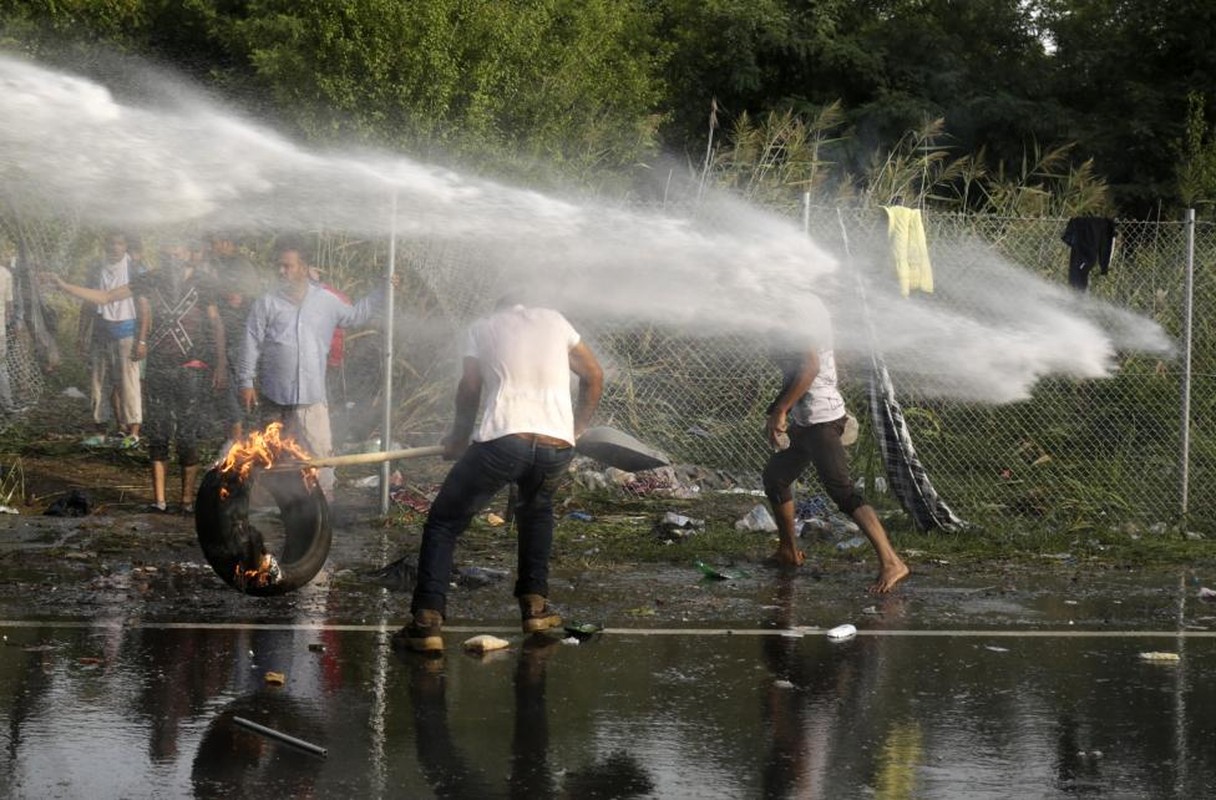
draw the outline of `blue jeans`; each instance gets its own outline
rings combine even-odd
[[[427,609],[445,613],[446,592],[450,582],[456,540],[467,528],[474,514],[485,508],[494,495],[510,482],[518,486],[518,499],[514,509],[518,530],[518,567],[514,593],[516,597],[528,594],[548,595],[548,571],[553,532],[553,495],[574,454],[573,447],[556,448],[509,435],[487,442],[473,443],[448,473],[430,510],[424,528],[418,566],[418,578],[411,606],[412,613]]]

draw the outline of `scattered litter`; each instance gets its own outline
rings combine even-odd
[[[568,636],[560,640],[560,643],[564,645],[577,645],[581,644],[581,640],[574,636]]]
[[[857,629],[854,625],[846,623],[829,629],[826,633],[828,639],[834,641],[843,641],[853,638],[857,633]]]
[[[795,505],[795,517],[802,519],[809,519],[815,517],[825,517],[829,515],[831,510],[829,503],[829,499],[823,494],[816,494],[802,500],[797,501]]]
[[[985,649],[994,652],[999,653],[1003,653],[1010,652],[1008,648],[992,645],[985,645]]]
[[[487,514],[485,519],[486,523],[492,527],[499,527],[505,525],[505,518],[496,513],[491,512]]]
[[[882,612],[880,610],[877,606],[872,605],[866,607],[862,609],[861,613],[864,615],[874,616],[881,615]]]
[[[705,526],[704,520],[691,518],[674,512],[668,511],[654,524],[654,532],[656,536],[669,542],[681,540],[696,532],[704,530]]]
[[[768,532],[773,532],[777,530],[777,525],[766,505],[757,504],[741,519],[735,523],[735,528],[740,531],[749,530]]]
[[[473,637],[464,641],[463,645],[464,649],[471,652],[480,654],[505,649],[511,644],[506,640],[487,634],[481,634]]]
[[[836,548],[841,551],[849,550],[858,548],[867,543],[865,537],[858,535],[837,543]]]
[[[887,491],[887,482],[885,478],[881,476],[876,476],[873,482],[873,491],[879,494],[885,494]],[[867,486],[867,482],[865,477],[860,477],[855,482],[855,488],[859,491],[865,492]]]
[[[1065,605],[1070,605],[1074,606],[1079,604],[1077,600],[1071,599],[1067,599],[1063,601]]]
[[[73,386],[69,386],[63,390],[61,394],[66,397],[74,399],[87,399],[87,395],[77,388]]]
[[[1151,651],[1147,652],[1140,652],[1139,657],[1143,660],[1158,663],[1176,663],[1180,661],[1180,656],[1177,652],[1161,651]]]
[[[477,588],[499,582],[510,576],[510,572],[506,569],[476,566],[463,566],[456,571],[455,582],[459,585],[469,588]]]
[[[565,625],[564,630],[572,637],[579,641],[585,640],[590,638],[596,634],[603,631],[604,626],[598,623],[582,622],[573,622]]]
[[[1216,590],[1205,587],[1201,587],[1198,591],[1198,598],[1204,601],[1211,602],[1216,601]]]
[[[790,681],[785,679],[778,679],[773,681],[773,687],[779,689],[792,689],[796,686]]]
[[[716,580],[737,580],[746,574],[739,571],[728,570],[712,566],[698,559],[693,563],[702,573],[706,577]]]
[[[380,484],[380,476],[375,474],[351,481],[351,486],[358,488],[367,488],[378,487]]]
[[[566,515],[568,519],[583,522],[589,522],[594,521],[595,517],[590,513],[583,511],[571,511]]]
[[[595,460],[578,456],[573,467],[575,482],[586,489],[616,491],[635,496],[660,496],[681,499],[696,499],[706,492],[742,493],[763,496],[763,491],[759,488],[760,478],[757,473],[736,473],[689,464],[670,465],[632,471],[611,467],[601,469]]]
[[[829,499],[824,494],[816,494],[797,502],[795,506],[796,532],[803,537],[818,537],[822,539],[840,539],[858,534],[861,530],[854,521],[846,515],[834,511]]]
[[[232,717],[234,723],[264,735],[295,746],[322,757],[327,757],[327,749],[249,720],[238,716]]]
[[[390,497],[393,502],[403,505],[420,514],[428,514],[433,498],[438,494],[438,485],[433,486],[426,490],[404,484],[404,479],[399,482],[391,482]]]
[[[666,512],[660,521],[663,524],[671,525],[682,528],[689,528],[702,529],[706,526],[704,520],[691,518],[674,512]]]
[[[812,517],[804,519],[797,519],[795,524],[797,536],[808,538],[817,536],[826,539],[831,537],[835,531],[830,521],[820,517]]]
[[[93,509],[93,504],[88,494],[81,490],[72,490],[68,495],[59,498],[52,502],[45,511],[43,515],[65,517],[76,517],[89,515]]]
[[[377,583],[391,590],[402,592],[412,591],[417,581],[417,566],[409,557],[405,556],[379,569],[367,573],[368,577]]]
[[[272,686],[284,686],[286,682],[286,676],[283,672],[267,671],[264,676],[265,683]]]
[[[16,515],[20,513],[18,509],[7,505],[0,505],[0,513],[7,514],[11,514]]]

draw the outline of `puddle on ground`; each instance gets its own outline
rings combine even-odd
[[[1206,637],[1011,635],[988,632],[874,634],[872,625],[845,642],[831,642],[820,632],[607,631],[577,645],[529,640],[498,630],[513,643],[509,650],[482,658],[463,654],[459,643],[483,629],[448,630],[442,659],[396,655],[385,632],[356,627],[133,625],[126,622],[7,628],[0,654],[0,783],[9,797],[572,797],[1065,798],[1080,793],[1123,797],[1206,796],[1216,784],[1216,696],[1216,639]],[[328,750],[324,758],[247,729],[237,716]],[[1178,653],[1177,662],[1144,660],[1147,651]],[[768,612],[788,624],[791,613],[777,605]],[[266,681],[273,671],[285,676],[282,687]]]

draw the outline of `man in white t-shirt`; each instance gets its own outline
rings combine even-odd
[[[821,323],[814,343],[802,350],[796,350],[778,359],[784,375],[782,388],[776,400],[769,406],[766,427],[769,443],[774,449],[763,471],[764,490],[773,510],[780,541],[775,561],[782,566],[800,566],[806,557],[796,546],[795,513],[791,486],[812,463],[825,490],[842,512],[851,516],[869,540],[879,558],[879,575],[870,588],[871,593],[888,593],[909,574],[909,569],[896,553],[875,511],[857,491],[849,475],[847,455],[841,440],[847,420],[844,400],[838,389],[830,320],[826,307],[817,301],[811,315]]]
[[[603,372],[594,354],[562,314],[551,309],[531,308],[503,299],[491,315],[474,323],[469,330],[455,404],[456,417],[451,433],[444,439],[445,457],[456,460],[429,511],[418,561],[418,578],[411,605],[412,621],[394,636],[395,643],[423,653],[443,650],[441,631],[456,539],[498,491],[511,482],[517,486],[518,566],[514,593],[519,602],[524,633],[532,633],[560,626],[561,619],[548,604],[548,568],[553,532],[553,495],[572,458],[575,440],[587,427],[602,394]],[[571,403],[570,372],[579,378],[578,402]]]

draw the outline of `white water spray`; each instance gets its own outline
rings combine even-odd
[[[805,237],[794,223],[724,198],[694,220],[575,202],[472,178],[397,155],[310,152],[190,91],[175,91],[152,107],[121,103],[101,84],[0,56],[0,189],[20,212],[22,203],[70,209],[90,224],[153,227],[184,223],[272,230],[338,229],[365,236],[388,236],[391,197],[397,196],[396,230],[401,237],[477,243],[477,252],[492,254],[494,264],[465,263],[469,276],[492,267],[500,280],[533,292],[583,320],[653,322],[703,334],[765,335],[778,326],[813,336],[823,321],[807,313],[813,293],[839,266],[837,260]],[[960,303],[909,303],[888,291],[870,292],[879,346],[895,371],[916,375],[927,391],[950,397],[1001,402],[1025,397],[1037,379],[1050,373],[1090,378],[1110,374],[1116,348],[1166,352],[1170,341],[1153,322],[1083,299],[977,249],[974,269],[938,277]],[[858,311],[842,294],[834,303],[835,322],[842,349],[866,347]]]

